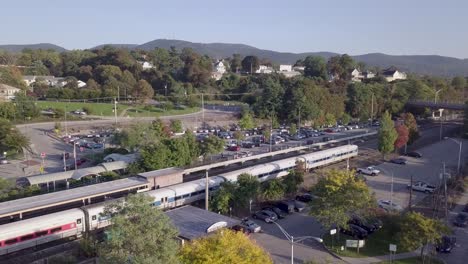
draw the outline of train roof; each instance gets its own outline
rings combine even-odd
[[[175,193],[175,195],[178,195],[191,193],[197,191],[204,190],[205,188],[206,180],[204,179],[199,179],[201,180],[197,180],[175,185],[164,187],[165,188],[173,190]],[[220,184],[225,180],[221,177],[215,176],[209,178],[209,187],[221,185]]]
[[[50,193],[0,203],[0,217],[3,217],[24,212],[37,210],[43,208],[51,207],[55,205],[65,204],[70,202],[77,201],[91,197],[99,196],[123,190],[135,188],[146,185],[147,181],[144,179],[136,177],[127,178],[113,181],[72,189]]]
[[[29,219],[19,221],[6,224],[0,225],[0,241],[6,239],[31,233],[46,229],[60,226],[67,223],[74,222],[78,219],[84,217],[83,211],[79,209],[72,209],[68,210],[45,215]]]

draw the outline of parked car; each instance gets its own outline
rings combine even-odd
[[[443,236],[440,241],[436,244],[436,250],[437,252],[446,253],[450,253],[453,248],[454,247],[456,242],[456,238],[454,237],[447,236]]]
[[[289,213],[289,214],[294,212],[295,208],[295,204],[291,201],[280,201],[276,203],[275,206],[280,209],[284,212]]]
[[[228,150],[231,151],[240,151],[241,147],[240,149],[240,146],[234,145],[236,146],[229,146]]]
[[[251,231],[246,227],[242,225],[236,225],[231,228],[231,229],[237,232],[240,232],[248,236],[249,234],[250,236]]]
[[[468,215],[464,213],[459,213],[455,218],[453,222],[454,225],[460,227],[466,227],[468,222]]]
[[[463,211],[464,212],[468,212],[468,203],[467,203],[464,208]]]
[[[418,181],[411,186],[409,183],[407,186],[408,188],[412,188],[414,191],[418,191],[428,193],[432,193],[435,191],[436,187],[428,184],[424,182],[420,181]]]
[[[295,200],[293,200],[294,204],[294,210],[297,212],[302,212],[307,207],[305,203]]]
[[[368,232],[369,233],[371,233],[377,230],[382,227],[377,222],[373,222],[361,217],[355,215],[351,217],[351,218],[348,222],[348,224],[353,224],[358,226],[362,228]]]
[[[357,173],[360,173],[368,175],[375,176],[379,174],[380,172],[381,171],[377,169],[373,166],[368,166],[370,167],[363,168],[359,168],[357,169]]]
[[[296,200],[307,203],[311,201],[312,201],[313,198],[311,194],[307,193],[303,193],[305,194],[298,195],[296,196]]]
[[[406,153],[406,156],[417,158],[421,158],[422,156],[422,154],[418,152],[414,151],[412,152],[410,152]]]
[[[105,146],[101,143],[92,143],[88,144],[88,147],[92,149],[100,149],[104,147]]]
[[[406,165],[407,164],[407,160],[403,158],[394,158],[396,159],[391,159],[390,162],[396,164],[402,165]]]
[[[244,227],[252,233],[257,233],[261,231],[261,227],[259,225],[252,221],[246,218],[241,221],[240,225]]]
[[[85,163],[87,160],[86,158],[79,158],[81,159],[77,159],[76,164],[78,166],[79,166]]]
[[[263,220],[267,223],[270,223],[275,221],[278,219],[275,213],[272,212],[267,210],[263,210],[256,212],[253,215],[254,220],[255,219],[259,219]]]
[[[346,228],[340,228],[340,232],[351,236],[356,238],[363,239],[367,237],[368,236],[368,232],[364,229],[354,224],[348,224],[348,227]]]
[[[378,200],[378,206],[383,209],[387,211],[397,211],[399,212],[403,210],[403,208],[399,205],[388,200]]]
[[[244,148],[253,148],[255,146],[253,142],[249,141],[245,141],[241,143],[241,146]]]
[[[261,210],[267,210],[272,212],[276,214],[278,218],[278,219],[282,219],[286,217],[287,215],[287,214],[277,207],[271,206],[267,206],[269,207],[265,207]]]

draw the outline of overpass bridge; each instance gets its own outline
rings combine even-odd
[[[438,102],[423,100],[411,100],[407,102],[408,106],[429,108],[433,110],[440,110],[438,109],[451,110],[462,111],[464,110],[466,106],[464,102],[454,102],[442,101]]]

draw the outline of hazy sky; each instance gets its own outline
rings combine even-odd
[[[347,53],[352,55],[375,52],[391,54],[436,54],[468,59],[468,0],[341,0],[296,0],[270,1],[254,0],[205,1],[201,0],[170,0],[164,1],[150,0],[11,0],[1,2],[0,44],[24,44],[48,42],[62,46],[68,49],[87,48],[106,43],[133,43],[140,44],[159,38],[180,39],[195,42],[215,42],[242,43],[265,49],[293,52],[324,51]]]

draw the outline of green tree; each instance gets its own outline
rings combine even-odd
[[[326,113],[325,116],[325,124],[328,125],[334,125],[336,124],[336,120],[334,115],[330,113]]]
[[[0,118],[0,151],[5,152],[23,153],[23,149],[31,152],[30,145],[30,140],[14,127],[11,124],[7,119]]]
[[[263,249],[242,233],[233,231],[228,229],[224,229],[217,232],[216,234],[192,241],[186,245],[181,249],[180,256],[181,263],[186,264],[206,264],[204,263],[217,264],[233,263],[240,264],[271,264],[273,263],[269,255]]]
[[[386,154],[391,153],[394,149],[394,145],[395,141],[398,137],[397,131],[395,129],[393,120],[392,120],[390,115],[387,110],[382,117],[380,124],[380,127],[378,137],[378,148],[381,153],[382,153],[384,160]]]
[[[13,103],[9,102],[1,102],[0,105],[0,117],[6,119],[10,120],[10,121],[14,119],[16,114],[16,107]]]
[[[183,132],[183,128],[181,120],[171,120],[170,123],[170,127],[171,131],[173,131],[175,133],[181,133]]]
[[[344,113],[341,119],[342,124],[345,125],[349,124],[351,120],[351,116],[349,114],[345,113]]]
[[[238,187],[235,194],[235,198],[236,203],[239,207],[244,208],[249,205],[249,201],[251,200],[255,200],[259,193],[260,187],[260,182],[259,182],[257,177],[246,173],[241,173],[238,177],[237,181]]]
[[[243,71],[245,72],[249,72],[251,74],[258,70],[259,66],[260,66],[260,62],[257,56],[247,56],[241,61]]]
[[[290,135],[294,135],[298,132],[297,129],[297,125],[294,123],[290,125],[289,131]]]
[[[281,180],[276,178],[263,182],[261,185],[261,197],[265,200],[274,200],[281,199],[284,195],[284,191],[285,187],[281,181]]]
[[[315,77],[320,78],[324,80],[328,80],[327,65],[325,61],[322,57],[314,56],[307,56],[304,61],[304,65],[305,67],[304,71],[304,75],[308,77]]]
[[[304,179],[304,175],[302,172],[293,170],[289,171],[288,175],[284,176],[282,182],[285,188],[285,193],[290,195],[295,194],[297,193],[299,185],[303,183]]]
[[[216,136],[212,135],[211,135],[206,138],[205,138],[201,144],[201,154],[206,157],[206,156],[219,153],[220,152],[224,149],[225,141],[220,138]]]
[[[321,224],[328,228],[334,225],[342,227],[346,227],[352,213],[356,213],[363,212],[375,205],[375,200],[366,184],[357,178],[354,171],[338,170],[331,170],[326,172],[325,176],[320,178],[313,189],[313,193],[318,197],[311,206],[311,214],[315,216]]]
[[[232,72],[237,73],[238,73],[242,66],[242,59],[240,54],[233,54],[232,58],[230,62],[230,68]]]
[[[419,213],[415,212],[409,212],[403,217],[402,222],[400,227],[401,229],[398,235],[401,245],[405,248],[409,250],[414,250],[420,247],[421,249],[421,257],[423,257],[423,253],[425,248],[429,243],[433,244],[440,240],[443,235],[449,233],[450,231],[448,227],[438,220],[426,217]]]
[[[131,92],[132,96],[138,99],[139,100],[144,101],[153,98],[154,95],[154,91],[150,84],[145,80],[139,80],[133,88]]]
[[[239,126],[240,126],[242,130],[250,130],[254,128],[255,126],[254,120],[250,112],[248,111],[244,111],[242,115],[242,117],[239,121]]]
[[[108,239],[101,244],[99,250],[99,254],[100,262],[107,263],[146,263],[150,264],[159,263],[178,263],[177,259],[178,245],[175,239],[178,233],[168,217],[160,210],[151,206],[153,199],[146,195],[137,194],[126,197],[125,201],[114,202],[105,207],[104,215],[112,215],[111,221],[112,225],[107,229]]]
[[[467,83],[465,78],[460,76],[458,76],[453,78],[451,84],[454,88],[458,90],[462,90],[466,87]]]
[[[214,193],[213,197],[210,202],[210,208],[212,211],[224,214],[226,214],[231,210],[229,210],[233,205],[236,194],[237,185],[236,183],[228,182],[225,182],[221,183],[220,188]]]

